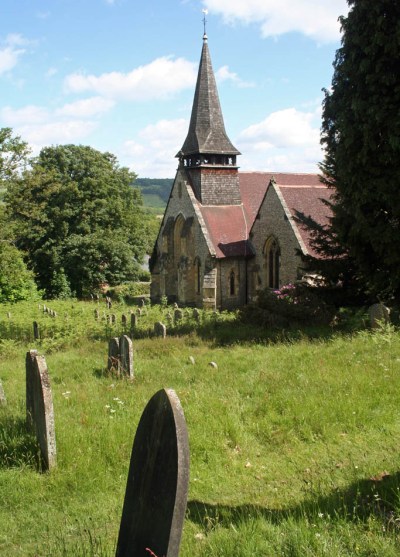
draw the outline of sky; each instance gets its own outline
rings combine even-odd
[[[334,56],[341,40],[339,16],[348,14],[347,0],[0,0],[0,127],[9,127],[30,145],[35,155],[45,146],[68,144],[89,145],[103,152],[108,151],[116,155],[120,164],[128,167],[141,177],[174,178],[177,166],[176,156],[187,135],[203,38],[203,17],[207,19],[206,28],[209,47],[227,133],[234,145],[243,154],[237,159],[241,170],[301,172],[317,172],[317,165],[323,158],[320,146],[320,135],[323,89],[331,86]]]

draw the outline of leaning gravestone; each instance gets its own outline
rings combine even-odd
[[[148,557],[152,554],[162,557],[178,557],[187,500],[189,477],[189,452],[187,428],[181,404],[175,392],[171,389],[158,391],[149,401],[140,420],[134,441],[117,546],[116,557]]]
[[[6,406],[7,403],[4,391],[1,380],[0,381],[0,407],[2,406]]]
[[[27,421],[29,427],[35,432],[41,452],[45,468],[51,470],[56,464],[56,447],[55,432],[54,413],[52,395],[47,367],[44,356],[38,356],[37,350],[32,350],[26,354],[26,399]]]
[[[166,338],[166,327],[163,323],[159,322],[156,322],[154,325],[154,332],[155,336],[159,337]]]
[[[377,303],[370,306],[368,312],[369,312],[370,324],[371,328],[379,328],[390,323],[390,310],[383,303]]]
[[[108,371],[113,371],[119,374],[120,368],[120,340],[116,337],[109,340],[108,353],[108,362],[107,367]]]
[[[132,340],[126,335],[122,335],[119,340],[120,362],[120,372],[125,375],[133,379],[134,377],[133,349]]]

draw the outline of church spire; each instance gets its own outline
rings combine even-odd
[[[234,157],[241,153],[233,146],[226,133],[216,83],[211,61],[208,45],[208,39],[206,33],[204,33],[203,40],[203,45],[192,111],[188,133],[186,139],[178,156],[197,155],[205,154],[210,155],[225,155],[230,157]]]

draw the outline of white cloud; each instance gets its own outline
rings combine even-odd
[[[183,118],[176,120],[162,120],[146,127],[139,132],[137,140],[129,140],[124,143],[119,159],[123,160],[123,164],[127,165],[141,177],[174,177],[178,163],[177,159],[174,157],[181,147],[186,136],[188,129],[189,122]]]
[[[49,118],[50,114],[46,108],[33,105],[29,105],[19,109],[14,109],[8,106],[1,109],[0,114],[2,121],[7,125],[13,127],[24,125],[29,125],[43,123]]]
[[[9,34],[3,42],[3,46],[0,46],[0,76],[5,73],[13,69],[17,64],[20,58],[26,51],[25,46],[33,43],[19,34]]]
[[[348,7],[346,0],[225,0],[203,0],[203,4],[208,8],[211,14],[215,13],[221,15],[227,24],[243,23],[248,24],[256,24],[260,26],[261,32],[264,37],[275,37],[285,33],[297,31],[319,42],[327,42],[339,40],[340,34],[340,27],[338,21],[339,15],[347,15]]]
[[[91,91],[108,98],[131,100],[151,100],[168,97],[184,89],[193,87],[196,81],[197,71],[196,65],[182,58],[174,59],[170,57],[161,57],[148,64],[137,68],[128,73],[113,72],[102,74],[98,76],[79,73],[71,74],[65,78],[65,87],[67,91],[75,93]]]
[[[113,100],[100,97],[93,97],[80,100],[65,105],[61,108],[56,110],[56,115],[61,116],[69,116],[83,118],[88,118],[102,114],[112,109],[115,104]]]
[[[228,66],[226,65],[218,69],[215,73],[216,78],[218,82],[231,81],[237,85],[238,87],[243,88],[254,87],[256,84],[248,82],[242,80],[236,73],[230,71]]]
[[[239,163],[243,169],[274,171],[292,171],[315,172],[318,164],[322,159],[322,153],[320,145],[320,106],[312,112],[304,112],[291,108],[272,113],[261,122],[250,126],[241,132],[237,140],[237,144],[244,156],[240,157]]]
[[[85,120],[80,120],[58,120],[45,123],[41,123],[36,125],[26,125],[16,126],[15,130],[32,148],[34,154],[36,154],[45,146],[55,144],[78,143],[83,139],[89,136],[97,127],[97,122],[93,122]]]

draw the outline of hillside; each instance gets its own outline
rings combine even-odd
[[[157,214],[163,213],[167,204],[170,193],[173,183],[173,179],[169,178],[162,179],[152,178],[137,178],[134,184],[134,186],[139,188],[142,194],[145,208],[150,210],[149,212]]]

